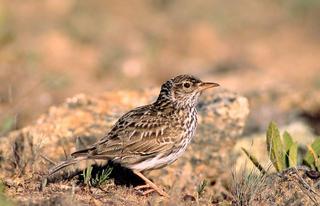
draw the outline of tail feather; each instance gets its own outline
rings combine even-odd
[[[55,173],[64,168],[77,163],[80,161],[85,160],[88,158],[86,157],[78,157],[68,160],[62,162],[55,166],[51,168],[50,168],[49,172],[49,176]]]
[[[75,158],[79,157],[88,156],[88,153],[94,149],[94,147],[89,148],[83,149],[82,149],[72,153],[71,156]]]

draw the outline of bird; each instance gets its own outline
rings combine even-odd
[[[49,176],[68,166],[73,165],[85,160],[109,160],[131,170],[147,184],[138,186],[140,188],[150,188],[147,192],[155,191],[162,196],[169,197],[168,194],[143,175],[143,172],[161,168],[171,164],[179,158],[185,151],[192,139],[195,133],[197,125],[197,111],[196,107],[200,96],[205,89],[219,86],[219,83],[205,82],[191,75],[179,75],[168,80],[162,85],[157,99],[153,103],[143,106],[138,107],[128,112],[118,119],[108,132],[96,142],[87,148],[76,151],[71,154],[71,158],[60,163],[49,170]]]

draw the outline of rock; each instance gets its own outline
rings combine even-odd
[[[311,92],[307,93],[308,96],[304,98],[305,100],[302,105],[302,116],[307,120],[308,124],[312,127],[315,134],[320,135],[320,92],[318,91],[314,92]]]
[[[186,194],[186,195],[183,196],[183,201],[188,201],[190,202],[193,201],[191,202],[196,201],[195,197],[191,195]]]
[[[245,173],[239,173],[239,177],[235,178],[232,190],[233,197],[232,205],[260,205],[264,206],[275,205],[319,205],[320,201],[319,190],[319,172],[315,171],[303,166],[299,166],[294,168],[290,168],[278,173],[271,173],[267,175],[255,175],[251,173],[249,175]]]
[[[277,173],[270,175],[256,185],[253,185],[257,187],[256,192],[252,196],[252,200],[250,201],[250,205],[310,205],[320,205],[319,180],[319,174],[316,178],[310,177],[309,173],[315,173],[306,167],[299,167],[297,168],[290,168],[280,173]]]
[[[159,90],[147,90],[145,91],[130,91],[108,92],[95,96],[81,94],[71,98],[61,105],[51,107],[47,114],[43,114],[34,124],[0,138],[0,178],[16,176],[29,177],[35,174],[45,174],[50,165],[49,161],[58,162],[66,158],[65,156],[76,150],[77,142],[87,145],[92,143],[107,133],[110,128],[123,113],[135,107],[150,103],[156,99]],[[178,191],[184,190],[194,192],[199,180],[217,177],[231,165],[227,164],[230,152],[243,129],[249,111],[247,99],[231,92],[225,91],[214,91],[206,94],[202,97],[198,107],[199,117],[199,125],[194,140],[183,156],[172,165],[160,170],[152,171],[149,176],[167,188]],[[177,182],[177,176],[182,180]],[[81,141],[76,141],[78,136]]]
[[[316,134],[320,135],[320,90],[295,90],[288,88],[281,88],[281,87],[274,90],[260,90],[245,94],[250,101],[250,111],[251,115],[248,119],[246,127],[244,133],[251,134],[258,131],[263,132],[265,131],[267,126],[271,120],[277,122],[278,125],[286,125],[302,117],[307,120],[307,122],[313,129]]]

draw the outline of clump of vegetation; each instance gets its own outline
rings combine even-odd
[[[254,198],[258,192],[265,184],[267,175],[264,175],[267,173],[261,174],[257,174],[254,168],[252,170],[248,171],[246,169],[246,164],[245,166],[241,168],[238,172],[233,170],[232,175],[232,179],[231,192],[233,200],[232,201],[232,205],[241,206],[248,205],[252,205],[252,202]]]
[[[200,197],[203,193],[204,192],[207,185],[207,181],[206,180],[202,180],[204,181],[200,181],[202,182],[198,185],[197,190],[198,197]]]
[[[315,139],[315,140],[312,144],[307,146],[307,152],[304,156],[298,152],[298,143],[294,142],[292,137],[286,130],[281,137],[281,135],[279,130],[277,126],[274,122],[270,122],[266,135],[267,149],[269,157],[276,171],[280,172],[288,168],[295,167],[298,165],[305,165],[320,172],[320,162],[319,158],[320,154],[320,138]],[[241,148],[244,152],[261,173],[266,174],[267,172],[255,157],[251,154],[244,148]]]
[[[90,166],[88,168],[83,171],[82,175],[84,180],[83,180],[85,185],[96,187],[98,187],[102,185],[108,180],[110,179],[110,176],[113,169],[112,167],[109,167],[94,175],[93,174],[93,168],[94,167]]]

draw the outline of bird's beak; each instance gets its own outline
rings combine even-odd
[[[203,83],[200,83],[199,87],[200,91],[201,91],[205,90],[209,88],[221,86],[217,83],[205,82],[201,82]]]

